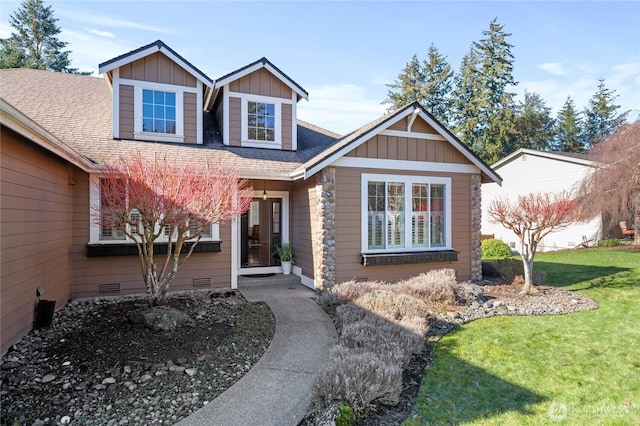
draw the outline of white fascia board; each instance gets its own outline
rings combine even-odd
[[[0,97],[0,123],[21,135],[72,164],[87,172],[94,171],[94,165],[88,159],[60,140],[9,103]]]
[[[492,168],[485,165],[464,147],[463,147],[461,142],[452,136],[442,128],[442,125],[433,120],[421,110],[419,114],[429,125],[435,129],[450,143],[472,163],[478,167],[483,172],[491,178],[495,182],[501,186],[502,180]]]
[[[274,75],[275,75],[286,85],[296,93],[302,98],[308,101],[308,96],[305,92],[301,91],[298,87],[291,83],[291,81],[280,73],[279,71],[275,69],[268,63],[263,66]]]
[[[154,44],[146,49],[127,56],[117,61],[110,63],[107,65],[99,68],[99,73],[101,74],[135,61],[157,52],[160,52],[182,67],[184,69],[198,81],[200,81],[209,88],[213,88],[213,82],[203,79],[201,75],[192,70],[192,66],[182,60],[169,51],[161,48]]]
[[[451,173],[477,174],[481,171],[476,165],[468,164],[429,162],[402,160],[375,159],[352,157],[342,157],[330,165],[340,167],[377,169],[392,170],[404,170],[408,171],[430,173],[428,172]]]
[[[215,87],[221,87],[225,86],[234,81],[254,72],[258,70],[264,66],[260,61],[252,66],[245,69],[235,74],[233,74],[224,79],[217,80]]]

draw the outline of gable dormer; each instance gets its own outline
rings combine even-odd
[[[203,144],[203,119],[202,112],[205,98],[213,87],[212,80],[167,46],[160,40],[105,62],[99,65],[99,71],[111,86],[113,95],[113,138],[124,139],[173,142],[195,144]]]
[[[308,94],[305,90],[266,59],[264,58],[218,79],[211,97],[212,107],[221,131],[224,145],[287,150],[297,150],[297,102],[301,99],[308,100]]]

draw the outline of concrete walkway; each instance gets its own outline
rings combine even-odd
[[[315,292],[299,284],[283,283],[276,284],[240,286],[239,291],[250,302],[262,301],[267,303],[275,316],[276,324],[274,336],[265,354],[245,376],[207,405],[178,423],[179,426],[198,426],[213,425],[228,426],[271,425],[276,426],[296,425],[303,419],[310,402],[312,385],[317,374],[327,364],[329,348],[338,341],[333,321],[313,300]]]

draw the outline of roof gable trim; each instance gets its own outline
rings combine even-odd
[[[161,52],[166,56],[179,65],[207,87],[213,88],[213,80],[191,64],[161,41],[159,40],[148,45],[105,62],[99,65],[99,73],[103,74],[127,64],[143,58],[157,52]]]
[[[259,60],[224,76],[217,80],[215,84],[216,88],[222,87],[232,82],[250,74],[262,68],[266,69],[290,88],[301,98],[308,100],[308,93],[294,81],[281,71],[264,57]]]
[[[586,158],[581,158],[568,155],[564,155],[567,153],[548,151],[541,151],[525,148],[521,148],[503,158],[492,165],[495,170],[506,165],[524,155],[530,155],[549,159],[557,161],[577,164],[589,167],[597,167],[597,164],[593,161]]]

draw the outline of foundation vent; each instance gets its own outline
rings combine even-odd
[[[368,277],[355,277],[355,282],[364,282],[368,281]]]
[[[121,283],[102,283],[104,284],[100,284],[100,291],[99,289],[100,294],[116,294],[121,292]]]
[[[210,287],[211,285],[211,279],[207,277],[208,278],[194,278],[193,281],[193,287],[197,288],[201,288]]]

